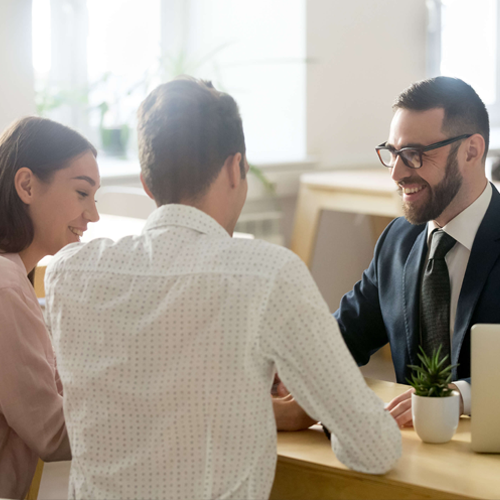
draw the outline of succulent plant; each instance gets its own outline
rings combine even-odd
[[[431,397],[447,397],[452,395],[453,390],[448,387],[451,382],[451,370],[459,365],[451,365],[447,363],[449,356],[447,355],[441,358],[441,346],[429,356],[428,356],[420,345],[420,353],[416,353],[422,364],[421,366],[412,365],[408,365],[414,372],[412,375],[411,380],[407,379],[407,381],[415,390],[416,396]]]

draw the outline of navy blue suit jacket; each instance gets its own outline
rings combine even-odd
[[[419,294],[421,275],[427,252],[426,224],[416,226],[409,223],[402,217],[391,222],[377,242],[372,262],[352,291],[342,298],[339,309],[334,314],[346,343],[358,365],[365,365],[373,353],[389,342],[398,383],[405,383],[411,372],[407,364],[420,364],[416,355],[420,341]],[[500,323],[500,195],[494,186],[491,202],[475,237],[458,302],[452,344],[452,364],[459,363],[459,367],[453,371],[453,380],[470,378],[470,327],[477,323]]]

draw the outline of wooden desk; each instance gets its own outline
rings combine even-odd
[[[372,231],[375,241],[391,220],[402,215],[401,200],[388,170],[381,167],[380,169],[340,171],[305,174],[301,176],[294,228],[291,243],[291,248],[310,268],[314,251],[321,212],[325,210],[372,215]]]
[[[356,499],[438,499],[465,498],[500,499],[500,455],[477,454],[472,451],[470,445],[470,418],[463,417],[460,421],[458,430],[452,441],[446,444],[435,445],[423,443],[412,429],[402,430],[403,444],[403,455],[394,469],[384,476],[365,475],[348,469],[337,460],[326,437],[320,429],[313,429],[297,433],[278,433],[278,464],[271,499],[275,500]],[[369,386],[386,402],[407,389],[404,385],[366,379]]]

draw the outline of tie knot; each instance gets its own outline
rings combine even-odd
[[[430,252],[429,259],[444,259],[447,253],[449,252],[456,242],[454,238],[442,230],[435,230],[432,234],[431,247]]]

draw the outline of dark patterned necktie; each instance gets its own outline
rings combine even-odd
[[[422,281],[421,292],[421,326],[422,346],[427,355],[431,356],[441,345],[441,358],[447,355],[450,356],[450,306],[451,288],[449,275],[445,257],[457,241],[442,230],[433,230],[429,258]]]

